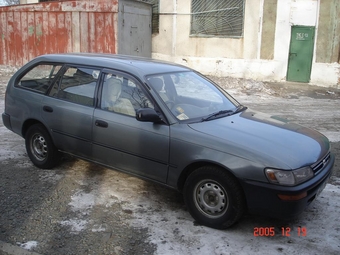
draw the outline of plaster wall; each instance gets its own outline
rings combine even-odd
[[[332,87],[340,89],[340,64],[335,62],[333,63],[313,63],[312,68],[311,79],[310,84],[318,85],[319,86]]]
[[[290,22],[291,25],[310,26],[316,26],[317,21],[318,1],[319,0],[294,0],[296,1],[291,1]]]
[[[180,1],[172,0],[160,1],[160,33],[153,36],[153,56],[168,55],[169,51],[162,46],[165,42],[164,38],[171,41],[171,53],[170,58],[175,58],[179,56],[184,57],[221,58],[235,59],[252,58],[256,58],[257,54],[257,50],[259,23],[258,12],[259,14],[259,0],[246,1],[244,32],[244,36],[239,38],[207,37],[196,37],[190,36],[191,6],[191,0],[184,0]],[[175,32],[169,31],[171,28],[175,29]]]

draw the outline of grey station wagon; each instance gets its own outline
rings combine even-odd
[[[107,54],[53,54],[37,57],[15,73],[8,83],[5,100],[5,110],[1,117],[5,126],[25,139],[27,153],[33,164],[40,168],[51,168],[59,162],[61,153],[68,153],[84,159],[166,185],[182,192],[189,211],[198,223],[214,228],[223,229],[232,225],[240,219],[245,212],[254,213],[279,218],[291,218],[297,216],[315,199],[325,186],[331,174],[334,162],[328,139],[316,131],[247,108],[239,103],[221,88],[197,72],[186,67],[149,59]]]

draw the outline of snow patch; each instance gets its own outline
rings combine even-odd
[[[107,228],[107,225],[105,224],[95,224],[92,229],[92,232],[105,232]]]
[[[44,181],[53,182],[51,183],[56,183],[64,177],[63,175],[57,174],[56,173],[49,170],[44,171],[44,170],[40,171],[39,172],[39,177],[40,177],[39,179]]]
[[[29,241],[25,243],[17,243],[19,244],[21,248],[28,250],[30,250],[34,248],[38,245],[38,242],[36,241]]]
[[[95,204],[95,200],[96,198],[93,194],[80,191],[77,191],[71,198],[71,202],[68,204],[71,206],[71,210],[78,213],[78,216],[72,219],[61,221],[60,224],[64,226],[68,226],[71,227],[71,231],[74,235],[81,231],[85,230],[89,222],[90,221],[81,219],[83,216],[87,216],[88,215]]]
[[[71,198],[72,201],[68,204],[71,206],[73,211],[78,211],[85,212],[91,209],[95,204],[95,202],[96,196],[90,193],[86,193],[81,191],[77,191]]]
[[[330,142],[340,142],[340,137],[339,132],[327,131],[319,131],[323,134],[328,138]]]
[[[71,227],[71,232],[79,232],[85,229],[86,229],[86,225],[88,224],[88,221],[84,220],[76,219],[69,219],[71,220],[61,221],[60,224],[64,226],[68,226]]]
[[[0,75],[11,75],[15,73],[18,69],[17,67],[6,65],[0,65]]]

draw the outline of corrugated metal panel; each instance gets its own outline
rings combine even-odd
[[[117,46],[119,54],[131,55],[147,57],[151,57],[151,53],[152,49],[151,44],[152,44],[151,39],[152,38],[151,31],[151,22],[152,12],[151,5],[139,1],[135,1],[125,0],[126,1],[119,0],[119,13],[118,26],[119,28]]]
[[[46,2],[35,4],[13,6],[0,8],[0,64],[5,64],[19,66],[27,62],[36,56],[48,53],[73,52],[92,52],[113,53],[117,53],[117,28],[118,0],[101,0],[99,1],[76,1],[54,2]]]

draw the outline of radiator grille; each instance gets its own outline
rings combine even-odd
[[[316,163],[311,166],[315,175],[317,175],[328,163],[330,159],[330,152],[328,152],[325,157],[324,157]]]

